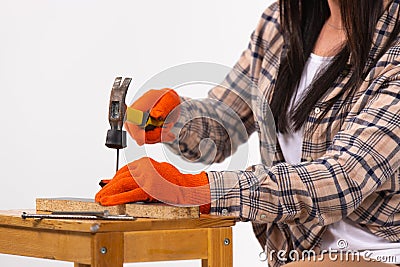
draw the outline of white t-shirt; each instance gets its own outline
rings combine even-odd
[[[327,230],[322,238],[321,249],[328,251],[328,249],[350,251],[364,251],[365,255],[372,259],[383,259],[388,263],[400,264],[400,243],[392,243],[383,238],[378,237],[371,233],[363,229],[357,224],[349,220],[345,219],[328,226]],[[321,57],[312,53],[305,65],[296,95],[293,99],[291,108],[297,105],[305,91],[310,85],[319,71],[326,67],[331,61],[332,57]],[[277,137],[282,150],[283,155],[287,163],[292,164],[296,164],[300,163],[301,159],[303,136],[303,130],[282,134],[278,133]]]
[[[311,54],[308,60],[305,65],[299,85],[297,89],[297,94],[292,100],[290,110],[292,107],[297,105],[305,91],[311,84],[316,74],[330,63],[332,59],[331,57],[323,57],[313,54]],[[292,132],[287,134],[277,134],[278,140],[282,150],[283,155],[286,161],[291,164],[295,164],[300,163],[301,159],[302,144],[303,138],[303,131]]]

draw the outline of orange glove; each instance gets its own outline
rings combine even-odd
[[[143,145],[144,143],[151,144],[158,143],[162,141],[172,141],[176,138],[170,131],[179,116],[179,108],[175,109],[180,103],[179,95],[172,89],[165,88],[160,90],[151,90],[142,95],[142,96],[131,105],[132,108],[146,112],[149,112],[150,116],[156,119],[166,121],[162,127],[157,127],[151,130],[146,131],[138,126],[128,122],[125,122],[125,127],[132,138],[136,141],[138,145]],[[167,121],[164,120],[168,117]],[[174,112],[170,112],[174,110]]]
[[[199,205],[201,213],[206,214],[210,212],[210,191],[208,178],[205,172],[198,174],[183,174],[171,164],[163,162],[159,163],[148,157],[145,157],[130,163],[119,170],[111,181],[98,192],[95,197],[95,201],[105,206],[116,205],[139,201],[154,202],[161,201],[169,204],[189,206]]]

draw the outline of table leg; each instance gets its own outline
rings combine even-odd
[[[208,232],[208,255],[207,259],[202,259],[202,267],[233,267],[232,238],[232,227],[227,227],[225,228],[210,228]]]
[[[91,267],[123,267],[124,257],[124,238],[123,233],[115,232],[108,233],[99,233],[95,234],[93,238],[92,251],[92,256]],[[78,265],[78,267],[88,267],[90,266],[84,265]]]

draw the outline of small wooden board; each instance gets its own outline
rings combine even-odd
[[[94,201],[93,199],[77,198],[36,198],[36,211],[39,213],[44,213],[58,211],[101,211],[108,210],[110,214],[117,215],[127,214],[131,216],[142,218],[169,219],[195,218],[199,218],[199,207],[178,207],[160,203],[132,203],[114,206],[102,206]]]

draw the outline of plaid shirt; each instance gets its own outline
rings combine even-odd
[[[318,253],[321,238],[327,226],[346,217],[372,233],[393,242],[400,242],[400,44],[399,40],[389,49],[373,68],[345,109],[340,109],[345,97],[339,99],[313,131],[309,131],[324,110],[326,101],[336,95],[351,76],[351,71],[343,72],[329,92],[316,104],[305,125],[301,163],[296,165],[286,164],[276,139],[274,125],[267,104],[271,99],[284,46],[279,19],[279,7],[276,2],[266,10],[252,36],[249,46],[222,84],[212,89],[207,99],[184,102],[180,120],[175,126],[180,129],[179,140],[170,145],[189,159],[199,159],[210,162],[220,162],[227,157],[254,132],[258,131],[262,164],[239,171],[208,172],[212,200],[211,213],[220,215],[233,216],[245,221],[250,220],[257,238],[262,246],[267,248],[267,256],[272,250],[297,251],[301,256],[301,251],[313,249]],[[379,20],[370,54],[372,59],[377,55],[393,29],[399,13],[400,0],[394,0]],[[270,260],[270,266],[279,266],[286,263],[274,256]],[[208,137],[215,143],[203,142],[200,154],[199,142]]]

